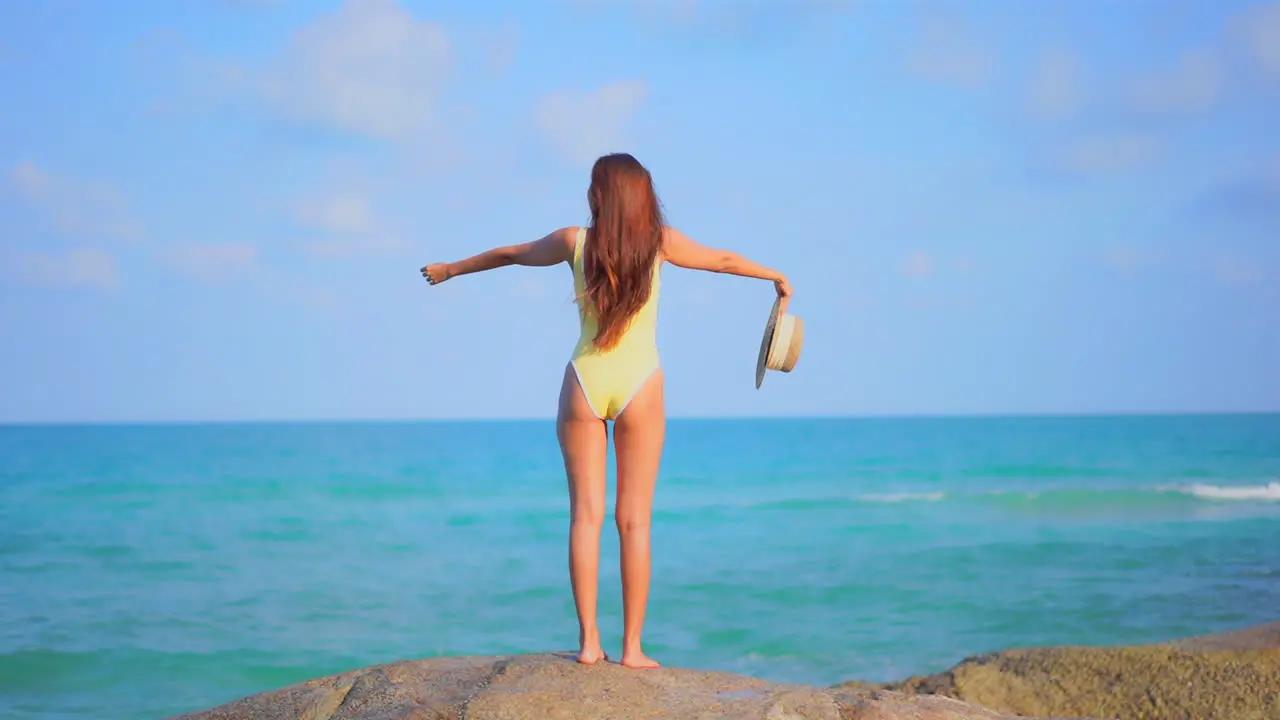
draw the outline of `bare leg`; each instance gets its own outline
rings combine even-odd
[[[568,480],[571,509],[571,522],[569,552],[570,576],[580,629],[580,647],[579,662],[591,664],[604,657],[597,620],[600,539],[605,511],[608,437],[605,423],[596,417],[587,403],[571,365],[566,370],[561,390],[557,422],[557,434],[561,448]]]
[[[620,540],[624,610],[624,648],[622,664],[634,668],[657,668],[659,664],[645,655],[642,648],[642,634],[648,598],[651,572],[650,530],[653,501],[665,438],[664,374],[659,369],[630,402],[615,422],[614,437],[618,475],[618,493],[615,513]]]

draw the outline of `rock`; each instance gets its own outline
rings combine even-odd
[[[320,678],[244,698],[210,710],[178,716],[170,720],[562,720],[750,718],[764,720],[1009,720],[1019,717],[1149,720],[1277,720],[1280,716],[1280,622],[1241,630],[1143,646],[1115,647],[1066,646],[1009,650],[968,658],[947,672],[878,685],[852,681],[832,688],[782,684],[724,673],[668,668],[634,671],[609,662],[583,667],[569,653],[439,658],[390,663]]]
[[[1231,631],[1194,637],[1167,643],[1176,647],[1192,650],[1219,651],[1275,650],[1280,649],[1280,621]]]
[[[947,672],[879,685],[851,682],[839,687],[884,690],[950,697],[1008,713],[1024,715],[1065,715],[1142,720],[1194,718],[1198,720],[1275,720],[1280,717],[1280,622],[1241,630],[1150,645],[1121,647],[1069,646],[1009,650],[968,658]]]
[[[177,716],[171,720],[562,720],[750,718],[764,720],[1003,720],[1008,716],[940,695],[908,695],[890,691],[786,685],[724,673],[679,669],[631,670],[613,663],[580,666],[568,652],[532,655],[456,657],[395,662],[320,678],[241,699],[210,710]]]

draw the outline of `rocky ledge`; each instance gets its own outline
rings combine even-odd
[[[943,696],[912,696],[889,691],[785,685],[730,674],[679,669],[630,670],[611,662],[580,666],[569,652],[495,657],[454,657],[397,662],[321,678],[239,700],[211,710],[180,716],[181,720],[563,720],[759,718],[774,720],[925,720],[995,720],[1007,716]]]
[[[1280,718],[1280,622],[1256,628],[1156,645],[1128,647],[1067,647],[1012,650],[970,658],[944,673],[882,685],[853,682],[830,688],[776,683],[724,673],[671,668],[636,671],[611,663],[579,666],[570,653],[436,658],[388,663],[311,680],[238,700],[210,710],[177,716],[174,720],[529,720],[758,718],[772,720],[993,720],[1021,717],[1158,719],[1171,718],[1258,720]]]
[[[1246,629],[1150,645],[1114,647],[1085,646],[1014,649],[969,658],[944,673],[878,685],[856,682],[846,683],[840,687],[945,696],[1019,716],[1069,715],[1083,717],[1134,720],[1192,719],[1197,720],[1280,720],[1280,621]]]

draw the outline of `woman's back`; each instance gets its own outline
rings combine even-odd
[[[600,329],[598,315],[586,292],[586,244],[592,240],[585,227],[578,229],[572,264],[575,296],[577,300],[581,329],[571,360],[593,412],[602,419],[613,419],[622,411],[635,393],[660,365],[657,343],[657,316],[661,283],[661,253],[654,259],[647,295],[637,311],[625,318],[619,318],[622,328],[611,346],[602,348],[597,345]]]

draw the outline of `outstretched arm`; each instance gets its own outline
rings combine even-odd
[[[732,251],[712,248],[699,244],[675,228],[666,228],[664,233],[663,252],[666,260],[680,267],[768,280],[774,283],[781,302],[780,310],[784,313],[793,293],[789,280],[780,272],[762,265]]]
[[[561,228],[537,240],[521,244],[499,247],[457,262],[430,264],[421,268],[422,274],[431,284],[435,285],[457,276],[489,270],[510,265],[537,266],[549,266],[572,261],[575,241],[573,228]]]

